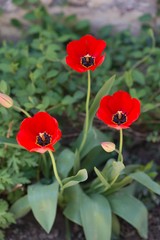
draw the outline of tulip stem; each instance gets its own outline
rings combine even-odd
[[[90,72],[89,70],[87,71],[88,75],[88,88],[87,92],[86,105],[86,116],[84,125],[83,134],[83,138],[79,149],[79,153],[81,152],[83,148],[87,138],[87,136],[89,125],[89,102],[90,98],[91,86],[91,79]]]
[[[55,175],[55,177],[61,188],[62,190],[63,185],[59,176],[58,173],[55,160],[54,156],[52,152],[53,151],[48,150],[50,151],[48,151],[52,161],[53,170]]]
[[[124,130],[120,129],[120,137],[119,150],[118,161],[123,161],[123,158],[121,157],[122,155],[123,141],[123,131]]]
[[[81,143],[78,151],[76,151],[75,156],[76,156],[75,161],[74,170],[75,174],[77,170],[80,169],[80,154],[85,144],[87,137],[89,126],[89,102],[90,98],[91,86],[91,79],[90,72],[89,70],[87,71],[88,75],[88,86],[87,91],[86,104],[85,111],[86,109],[86,114],[83,130],[83,134]]]
[[[120,159],[121,157],[121,161],[123,164],[123,156],[121,152],[120,156],[121,154]],[[115,149],[114,151],[118,153],[119,155],[119,150]]]
[[[31,117],[29,113],[20,107],[19,107],[15,105],[13,105],[14,109],[15,109],[19,111],[24,113],[27,117]]]

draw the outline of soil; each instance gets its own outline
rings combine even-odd
[[[47,234],[41,227],[35,219],[33,215],[30,213],[26,216],[18,220],[16,224],[12,225],[7,231],[6,229],[6,236],[5,240],[67,240],[66,236],[65,235],[65,221],[60,211],[58,211],[58,212],[55,223],[50,233],[51,234]],[[159,240],[160,238],[160,204],[156,206],[149,212],[149,235],[147,240]],[[121,224],[121,234],[119,240],[142,240],[142,239],[138,234],[135,229],[134,229],[128,224],[124,221],[122,219]],[[84,236],[83,231],[80,226],[74,225],[76,224],[71,224],[71,230],[72,234],[71,239],[74,240],[85,240]]]
[[[48,234],[44,231],[35,219],[31,212],[30,213],[24,217],[20,219],[18,219],[16,224],[13,224],[10,228],[6,230],[5,239],[6,240],[67,240],[66,236],[65,227],[65,221],[64,217],[59,210],[54,225],[50,233]],[[83,232],[81,228],[81,227],[71,223],[70,225],[71,227],[71,239],[74,240],[85,240]]]

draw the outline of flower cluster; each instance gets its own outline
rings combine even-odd
[[[60,140],[61,136],[61,132],[58,127],[58,124],[55,118],[51,117],[48,113],[44,112],[39,112],[32,117],[27,118],[21,123],[20,130],[17,135],[17,142],[29,151],[43,153],[49,150],[55,151],[53,145]],[[140,114],[140,102],[137,98],[132,98],[127,92],[120,90],[116,92],[111,96],[109,95],[103,97],[100,102],[100,105],[97,111],[97,117],[110,127],[117,129],[124,129],[129,127],[133,122],[137,120]],[[85,35],[79,40],[75,40],[71,42],[67,45],[67,51],[68,55],[66,58],[66,62],[70,67],[79,72],[83,72],[91,70],[95,70],[104,61],[105,55],[103,52],[106,46],[106,42],[102,40],[97,39],[90,35]]]

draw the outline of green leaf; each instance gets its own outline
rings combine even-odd
[[[120,234],[120,223],[118,217],[114,214],[112,214],[112,230],[113,234],[116,234],[114,235],[119,236]]]
[[[68,175],[68,174],[72,168],[74,163],[75,158],[75,154],[69,149],[67,148],[63,150],[57,158],[57,167],[59,175],[63,178],[67,177]]]
[[[160,105],[160,103],[155,104],[151,103],[146,103],[142,108],[142,110],[141,110],[143,113],[154,109],[159,107]]]
[[[111,238],[111,230],[112,226],[111,221],[111,209],[109,204],[107,200],[104,196],[96,194],[89,197],[87,195],[83,194],[80,204],[80,213],[82,224],[84,231],[86,239],[87,240],[110,240]]]
[[[111,187],[110,186],[110,185],[107,181],[99,170],[95,167],[94,168],[95,172],[98,177],[105,187],[105,191],[106,190]]]
[[[155,193],[159,195],[160,195],[160,185],[151,179],[146,173],[138,171],[138,172],[133,173],[129,175],[130,177],[143,185]]]
[[[8,211],[8,204],[5,200],[1,199],[0,200],[0,225],[1,229],[4,229],[8,227],[10,225],[8,224],[15,223],[15,220],[13,214]]]
[[[77,224],[82,225],[80,215],[80,205],[83,193],[81,188],[79,184],[76,185],[71,187],[64,190],[64,197],[66,201],[67,202],[66,207],[63,212],[63,213],[66,217],[67,218]]]
[[[13,0],[13,3],[17,5],[21,5],[26,1],[24,0]]]
[[[58,71],[56,70],[52,70],[48,72],[46,78],[47,79],[56,77],[58,75]]]
[[[55,218],[57,206],[58,192],[58,183],[56,182],[52,183],[54,184],[47,185],[43,185],[39,183],[28,187],[28,200],[34,215],[36,219],[39,223],[44,229],[47,233],[49,233],[53,225]]]
[[[8,89],[6,81],[2,80],[0,82],[0,91],[3,93],[7,93],[7,89]]]
[[[66,95],[61,102],[61,103],[65,105],[69,105],[73,103],[75,102],[73,101],[75,101],[73,97],[69,95]]]
[[[108,196],[108,199],[110,203],[113,213],[117,215],[122,218],[136,228],[140,236],[146,239],[147,239],[148,231],[148,213],[146,208],[144,204],[140,201],[134,197],[126,194],[124,193],[118,193]]]
[[[28,196],[26,195],[16,201],[12,206],[11,205],[10,212],[12,212],[13,213],[15,218],[17,219],[22,217],[26,215],[31,209],[28,199]]]
[[[11,72],[11,64],[4,63],[0,63],[0,70],[6,73]]]
[[[139,16],[139,20],[143,23],[146,23],[151,21],[152,20],[152,16],[148,13],[145,14],[140,17]]]
[[[86,142],[84,148],[82,150],[81,154],[81,158],[82,158],[88,154],[92,149],[98,146],[100,146],[100,143],[104,141],[106,141],[106,135],[101,132],[97,129],[92,127],[92,128],[89,129],[87,136]],[[82,133],[77,141],[77,145],[81,145],[80,144],[82,137]]]
[[[132,76],[135,82],[136,82],[143,86],[145,85],[145,78],[143,73],[138,70],[134,69],[133,71],[132,69]]]
[[[100,101],[103,96],[108,94],[110,91],[112,87],[115,80],[115,75],[113,76],[107,81],[105,83],[98,92],[94,99],[94,100],[90,108],[89,115],[89,126],[93,125],[92,124],[93,118],[94,118],[99,105]]]
[[[16,140],[11,138],[0,137],[0,144],[5,144],[12,147],[19,148],[23,148],[19,145],[18,145]]]
[[[89,29],[90,25],[88,20],[80,20],[82,21],[78,21],[76,25],[76,29],[78,30],[82,30],[86,28]]]
[[[132,87],[133,83],[133,79],[132,76],[131,71],[126,71],[124,75],[125,76],[125,80],[126,84],[129,88]]]
[[[95,147],[84,157],[82,162],[81,167],[87,169],[87,171],[88,173],[93,171],[94,166],[99,166],[106,161],[107,157],[106,153],[102,148],[100,144],[99,146]]]
[[[109,159],[111,160],[108,160],[102,172],[103,175],[105,179],[108,179],[106,180],[110,183],[113,183],[118,177],[122,171],[125,167],[123,163],[118,161],[118,162],[113,159]]]
[[[74,176],[69,177],[62,180],[63,185],[63,189],[73,186],[81,182],[85,182],[83,181],[87,180],[88,176],[86,169],[82,169],[80,170],[79,170],[77,174]]]

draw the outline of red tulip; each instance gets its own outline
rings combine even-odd
[[[105,96],[101,99],[99,108],[97,112],[97,117],[110,127],[118,129],[124,129],[129,127],[133,122],[137,120],[140,114],[140,102],[137,98],[132,98],[127,92],[120,90],[116,92],[111,96]]]
[[[104,60],[105,56],[103,53],[104,49],[106,46],[106,42],[103,40],[99,40],[94,37],[91,35],[86,35],[82,37],[81,36],[80,40],[74,40],[70,42],[67,46],[67,52],[68,56],[66,58],[66,62],[70,67],[78,72],[84,72],[88,70],[90,70],[94,71],[99,65],[101,65]]]
[[[27,118],[23,120],[20,126],[20,129],[16,137],[18,144],[22,146],[31,152],[36,152],[43,153],[49,150],[54,151],[54,149],[53,145],[59,140],[60,140],[61,136],[62,135],[60,130],[58,127],[58,123],[56,119],[45,112],[38,112],[32,117]]]

